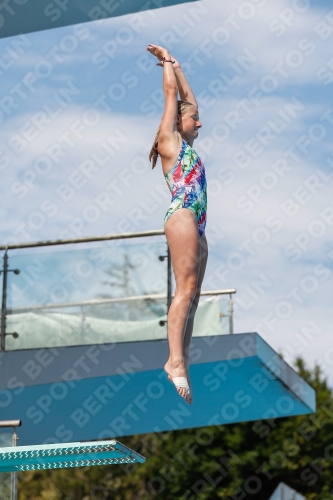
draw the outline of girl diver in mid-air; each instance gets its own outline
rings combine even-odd
[[[158,155],[161,157],[162,169],[172,196],[171,204],[164,218],[164,229],[170,251],[176,286],[174,297],[168,313],[168,326],[169,358],[164,367],[170,381],[174,383],[178,392],[188,403],[192,405],[192,394],[189,373],[189,352],[195,313],[199,302],[201,287],[205,272],[208,254],[208,249],[205,235],[207,200],[205,170],[202,161],[192,146],[194,141],[198,136],[198,130],[202,126],[199,118],[197,102],[178,61],[174,59],[166,49],[156,45],[149,44],[147,50],[159,60],[158,65],[163,67],[163,86],[165,98],[164,113],[149,156],[154,169]],[[177,100],[178,90],[181,100]]]

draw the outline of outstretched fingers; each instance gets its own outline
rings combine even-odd
[[[151,44],[148,44],[147,49],[150,53],[156,57],[160,61],[162,61],[165,56],[165,55],[169,53],[168,50],[160,46],[155,45]],[[176,69],[180,68],[180,64],[174,57],[170,55],[170,56],[173,61],[173,65],[174,69]],[[157,66],[162,66],[163,68],[163,66],[162,62]]]
[[[148,51],[153,55],[160,61],[164,60],[163,59],[168,53],[167,49],[164,48],[160,46],[152,44],[148,44],[147,48],[147,52]]]

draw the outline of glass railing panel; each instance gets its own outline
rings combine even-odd
[[[229,311],[229,302],[225,295],[215,295],[217,296],[203,297],[201,299],[195,316],[193,332],[193,336],[204,336],[228,334],[230,333]]]
[[[50,309],[36,309],[8,316],[7,324],[10,330],[19,332],[19,336],[16,340],[10,336],[6,337],[7,350],[96,344],[164,339],[167,339],[167,313],[166,298],[158,300],[147,299],[106,304],[82,305],[68,308]],[[197,309],[194,322],[193,337],[226,334],[230,333],[227,301],[217,296],[201,300]]]
[[[166,293],[166,280],[167,262],[159,260],[159,256],[165,256],[167,250],[165,242],[157,242],[146,244],[133,243],[127,244],[122,242],[121,244],[94,246],[82,248],[78,244],[70,250],[64,250],[64,247],[48,247],[8,252],[10,269],[18,268],[20,272],[19,276],[12,273],[8,273],[8,307],[23,307],[35,305],[71,303],[104,298],[117,298],[158,293]]]
[[[162,260],[166,255],[167,247],[165,242],[120,244],[116,244],[96,246],[87,248],[64,250],[57,247],[38,249],[34,251],[16,251],[9,254],[9,269],[20,269],[20,274],[8,273],[7,304],[7,333],[17,332],[20,336],[16,339],[11,336],[6,336],[6,349],[20,349],[66,345],[78,345],[86,343],[111,342],[113,327],[116,341],[121,341],[122,323],[128,323],[127,328],[134,327],[134,323],[151,321],[160,327],[157,320],[167,312],[167,259]],[[157,295],[158,299],[147,299],[151,295]],[[143,298],[137,301],[138,296]]]
[[[73,307],[51,309],[43,308],[38,308],[8,316],[7,323],[8,330],[18,332],[20,336],[16,339],[8,335],[6,341],[6,349],[10,350],[17,349],[82,345],[121,342],[137,341],[153,338],[166,338],[166,325],[160,326],[159,321],[166,318],[166,298],[162,301],[140,300],[130,305],[126,302],[119,303],[87,305],[83,304]]]
[[[20,269],[20,274],[8,273],[7,302],[7,333],[18,332],[18,338],[6,335],[6,350],[82,345],[103,343],[141,341],[167,338],[167,247],[165,242],[131,243],[120,241],[106,244],[96,244],[83,247],[76,245],[69,249],[62,247],[47,247],[9,252],[9,269]],[[193,336],[230,334],[229,301],[227,294],[209,297],[203,296],[200,300],[194,323]]]

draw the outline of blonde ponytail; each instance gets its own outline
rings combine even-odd
[[[152,169],[155,168],[158,156],[159,156],[158,149],[158,141],[160,129],[160,127],[159,127],[155,136],[155,138],[151,149],[149,155],[149,161],[153,162],[152,163]]]

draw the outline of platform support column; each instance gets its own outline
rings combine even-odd
[[[17,500],[18,498],[18,473],[16,472],[12,472],[11,476],[12,484],[12,496],[11,500]],[[18,437],[17,434],[15,426],[14,428],[14,432],[12,438],[12,447],[17,446]]]

